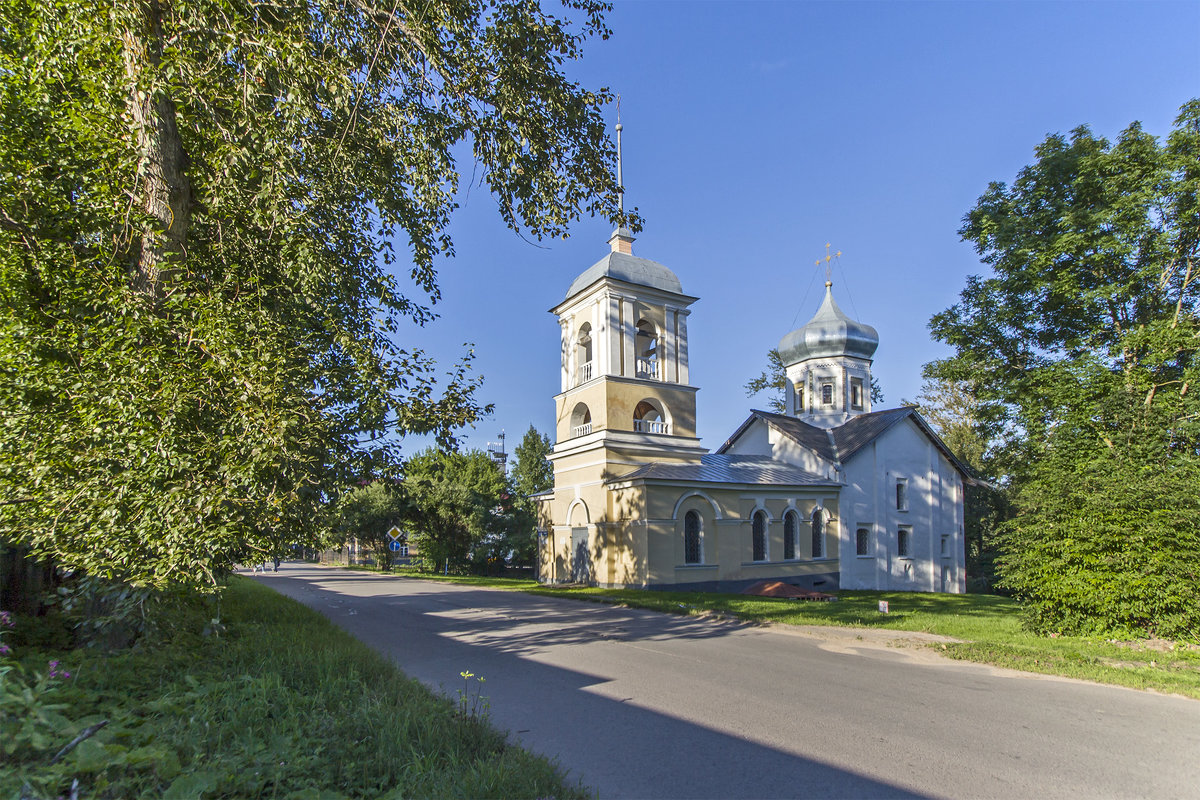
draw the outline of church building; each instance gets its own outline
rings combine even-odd
[[[606,587],[738,591],[760,580],[776,580],[815,590],[860,589],[964,592],[965,575],[963,486],[970,474],[913,407],[873,410],[870,371],[879,336],[872,327],[852,320],[835,304],[831,282],[814,318],[779,342],[787,377],[786,414],[754,411],[714,453],[702,447],[696,435],[696,387],[689,384],[688,316],[696,298],[685,293],[678,277],[662,264],[632,255],[632,232],[619,228],[610,239],[611,252],[572,281],[564,300],[552,309],[561,326],[561,391],[556,397],[556,443],[553,451],[554,489],[539,495],[539,579],[545,582],[578,582]]]

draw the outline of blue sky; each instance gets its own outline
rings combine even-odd
[[[1011,181],[1044,136],[1085,124],[1112,140],[1134,119],[1160,138],[1169,131],[1180,105],[1200,94],[1200,1],[1183,2],[616,2],[609,19],[611,40],[594,42],[569,75],[589,87],[606,86],[621,94],[626,199],[646,220],[633,252],[675,270],[686,292],[700,297],[689,319],[691,383],[698,386],[699,433],[706,448],[715,449],[764,398],[747,399],[742,386],[764,368],[766,352],[815,313],[822,297],[823,270],[814,266],[828,241],[844,253],[834,275],[834,295],[846,313],[877,328],[881,339],[873,367],[889,408],[920,393],[922,365],[949,352],[928,335],[929,317],[953,304],[968,275],[986,272],[973,249],[956,235],[963,216],[992,180]],[[450,364],[470,341],[484,382],[481,398],[497,411],[464,436],[466,447],[482,447],[506,429],[510,452],[531,424],[554,437],[553,396],[559,391],[559,326],[547,310],[559,302],[574,277],[605,255],[611,228],[605,220],[583,220],[567,240],[529,244],[504,227],[485,188],[473,187],[453,223],[457,256],[441,264],[440,320],[403,338]],[[404,446],[409,453],[426,442],[414,439]]]

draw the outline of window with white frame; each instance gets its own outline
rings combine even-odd
[[[702,533],[702,520],[700,514],[694,510],[686,512],[684,523],[684,536],[685,564],[703,564]]]
[[[766,561],[768,557],[767,538],[767,525],[768,519],[765,511],[760,510],[755,512],[752,518],[752,561]]]
[[[823,405],[832,406],[834,402],[833,397],[833,383],[823,383],[821,386],[821,401]]]
[[[870,533],[869,528],[861,527],[856,530],[856,535],[855,539],[856,545],[856,555],[860,557],[870,556]]]
[[[864,385],[862,379],[858,378],[851,378],[850,383],[850,404],[852,409],[859,410],[863,409],[864,405],[863,393]]]
[[[906,511],[909,509],[908,490],[908,480],[905,478],[901,478],[896,481],[895,497],[896,495],[896,509],[902,511]]]
[[[897,530],[897,553],[899,557],[904,558],[911,557],[911,541],[912,533],[911,528],[902,527]]]
[[[798,522],[798,515],[794,510],[790,510],[784,514],[784,552],[783,556],[784,560],[792,560],[797,558]]]

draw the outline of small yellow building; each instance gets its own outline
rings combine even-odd
[[[561,391],[555,398],[554,490],[539,495],[539,579],[545,582],[572,582],[617,587],[736,591],[762,579],[780,580],[810,589],[865,588],[961,592],[965,589],[962,484],[967,472],[912,407],[873,412],[869,393],[871,359],[879,341],[873,328],[851,320],[836,306],[828,282],[825,301],[812,320],[780,341],[788,376],[787,414],[755,411],[715,453],[708,453],[696,437],[696,387],[689,384],[687,320],[695,298],[684,293],[678,276],[662,264],[632,255],[632,232],[619,228],[610,240],[611,252],[573,280],[564,300],[551,310],[560,322]]]

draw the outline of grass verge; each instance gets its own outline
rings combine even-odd
[[[839,591],[835,602],[811,602],[730,594],[545,586],[525,580],[407,574],[412,577],[452,581],[543,595],[614,604],[678,614],[711,614],[760,623],[860,627],[931,633],[964,641],[931,645],[950,658],[1140,689],[1200,698],[1200,648],[1194,644],[1153,641],[1122,642],[1084,637],[1043,637],[1022,630],[1018,604],[1012,599],[991,595],[957,595],[893,592]],[[889,601],[888,615],[877,610],[881,600]]]
[[[143,797],[212,798],[586,797],[585,789],[569,783],[551,763],[510,744],[481,717],[433,694],[320,615],[252,581],[235,577],[222,599],[223,633],[207,636],[179,632],[159,644],[108,657],[83,651],[35,655],[60,661],[74,676],[42,689],[41,706],[48,710],[41,741],[0,731],[0,796],[15,797],[27,781],[36,797],[66,796],[77,778],[85,798]],[[103,718],[110,723],[52,767],[47,762],[75,734]],[[176,624],[176,630],[200,630],[201,625]]]

